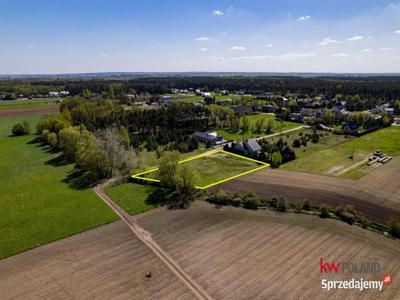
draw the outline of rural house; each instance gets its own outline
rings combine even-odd
[[[161,104],[165,105],[169,105],[172,104],[173,100],[172,96],[166,95],[167,96],[162,96],[161,100]]]
[[[207,145],[219,145],[225,142],[222,135],[215,132],[204,132],[196,131],[194,134],[194,135],[199,141],[204,143]]]
[[[262,149],[261,147],[255,139],[251,140],[247,140],[243,142],[233,143],[232,143],[230,147],[234,152],[245,155],[250,156],[259,153]]]
[[[251,155],[255,154],[261,151],[262,148],[261,147],[255,139],[251,139],[253,140],[245,140],[247,141],[243,142],[243,146],[246,154]]]

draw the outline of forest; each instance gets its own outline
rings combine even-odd
[[[226,89],[231,91],[242,90],[261,90],[283,95],[293,93],[315,96],[322,94],[333,98],[336,94],[353,95],[358,94],[361,99],[373,98],[390,100],[400,98],[400,76],[372,76],[368,77],[344,76],[333,77],[329,76],[313,77],[289,76],[189,76],[157,77],[152,77],[116,78],[56,78],[6,79],[0,80],[0,94],[14,93],[28,95],[45,94],[51,91],[67,90],[73,95],[78,95],[87,90],[93,93],[103,93],[112,86],[115,97],[128,93],[134,93],[138,94],[147,93],[154,95],[168,93],[172,88],[183,89],[192,88],[207,91]]]

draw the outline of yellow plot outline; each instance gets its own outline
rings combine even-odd
[[[243,159],[254,162],[261,165],[261,166],[242,173],[238,174],[208,185],[204,186],[196,186],[197,189],[206,189],[213,186],[217,185],[248,174],[262,169],[270,166],[269,164],[264,162],[253,159],[240,155],[232,153],[222,150],[214,150],[195,156],[189,158],[178,162],[180,164],[184,163],[203,157],[212,155],[218,153],[223,153]],[[160,180],[146,177],[140,177],[143,175],[157,171],[160,168],[154,168],[143,172],[132,175],[132,178],[137,179],[153,182],[160,182]]]

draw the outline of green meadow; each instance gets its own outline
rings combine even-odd
[[[258,114],[254,115],[245,116],[249,119],[250,130],[246,131],[240,130],[238,132],[234,132],[228,129],[217,130],[217,132],[223,135],[224,139],[229,140],[241,141],[252,138],[255,138],[269,135],[265,132],[255,132],[253,129],[255,124],[257,120],[264,119],[266,124],[267,120],[272,120],[272,128],[269,134],[280,133],[278,132],[289,130],[301,126],[302,124],[292,122],[284,121],[279,121],[275,120],[275,116],[271,114]],[[243,119],[243,117],[240,118]]]
[[[308,146],[304,149],[296,149],[296,154],[298,158],[281,166],[282,169],[304,172],[323,174],[329,173],[335,168],[344,168],[368,158],[375,150],[380,149],[382,152],[392,156],[396,156],[400,155],[400,127],[392,126],[359,137],[346,140],[338,136],[332,134],[327,136],[326,138],[322,138],[318,144],[313,144],[309,142],[310,147]]]
[[[62,164],[59,159],[60,153],[55,153],[49,149],[33,142],[36,136],[32,134],[25,136],[15,137],[9,136],[12,127],[16,122],[29,121],[32,132],[40,116],[19,116],[19,117],[0,118],[0,176],[1,180],[0,189],[0,259],[53,241],[117,220],[116,216],[109,207],[104,204],[91,189],[75,189],[70,186],[66,179],[73,169],[73,164]]]

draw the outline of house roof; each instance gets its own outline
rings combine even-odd
[[[247,140],[245,141],[246,147],[248,147],[251,151],[256,152],[261,151],[262,148],[261,147],[256,140],[252,139],[254,140]]]
[[[215,132],[203,132],[197,131],[193,134],[197,137],[210,140],[216,139],[220,137],[222,137],[223,136]]]

